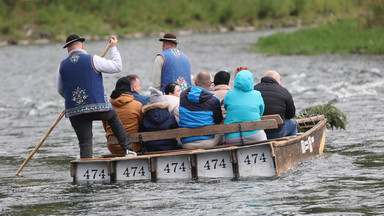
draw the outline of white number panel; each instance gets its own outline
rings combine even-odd
[[[77,181],[110,181],[110,176],[108,175],[108,171],[107,162],[88,162],[86,163],[78,163],[77,166],[77,171],[76,175]]]
[[[202,154],[197,155],[197,172],[198,177],[214,178],[221,177],[225,177],[232,178],[233,176],[233,169],[232,164],[230,161],[229,151],[225,151],[227,152],[214,152]]]
[[[263,146],[258,146],[247,148],[239,149],[237,152],[239,171],[240,177],[259,176],[272,176],[276,175],[274,166],[273,159],[270,154],[270,149],[268,145],[261,145]]]
[[[190,166],[188,160],[188,155],[175,155],[177,156],[158,157],[157,160],[157,178],[160,179],[191,179],[192,177]]]
[[[126,160],[116,161],[116,180],[119,181],[124,180],[122,181],[131,180],[150,180],[151,178],[151,174],[148,168],[148,159],[137,159],[131,160],[133,159],[129,160]]]

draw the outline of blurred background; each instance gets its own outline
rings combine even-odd
[[[180,34],[253,30],[289,27],[309,27],[328,26],[318,31],[323,33],[313,32],[302,37],[312,41],[323,38],[320,44],[326,42],[331,44],[317,52],[305,47],[291,52],[289,48],[279,51],[256,47],[254,51],[266,53],[299,54],[336,53],[363,53],[382,54],[384,49],[382,40],[378,35],[383,35],[384,17],[384,0],[378,0],[246,0],[237,1],[227,0],[143,0],[139,1],[127,0],[89,0],[85,1],[73,0],[0,0],[0,44],[46,43],[53,41],[65,41],[66,36],[74,32],[89,39],[99,40],[112,34],[121,37],[133,37],[161,35],[169,30]],[[346,40],[363,37],[350,48]],[[303,41],[300,39],[296,41],[291,39],[291,43],[299,44]],[[339,48],[340,42],[348,48]],[[280,45],[286,42],[279,37]],[[369,46],[378,47],[372,51]],[[328,27],[336,25],[334,29]],[[374,42],[381,39],[380,43]]]

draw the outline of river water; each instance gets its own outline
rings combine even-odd
[[[64,100],[57,94],[55,81],[58,62],[67,55],[61,43],[0,47],[0,60],[1,68],[0,91],[3,95],[0,100],[0,215],[199,215],[361,215],[384,214],[384,65],[383,56],[351,55],[283,56],[273,56],[251,53],[250,46],[261,36],[271,34],[275,31],[269,31],[199,34],[179,36],[179,48],[187,54],[192,66],[192,75],[205,70],[213,74],[222,69],[232,72],[239,66],[249,67],[257,83],[266,70],[273,69],[281,73],[283,85],[291,91],[298,111],[307,107],[331,102],[347,115],[349,123],[346,130],[327,130],[325,153],[277,177],[234,180],[220,179],[178,182],[143,182],[108,184],[72,184],[69,162],[79,157],[77,139],[68,119],[62,119],[42,146],[23,170],[20,177],[13,176],[64,108]],[[143,38],[120,39],[118,45],[123,61],[123,73],[104,76],[105,89],[110,95],[118,78],[131,73],[139,75],[142,82],[142,93],[147,95],[152,79],[152,62],[156,53],[160,51],[161,45],[156,36]],[[97,121],[94,125],[94,156],[108,153],[101,125]],[[106,45],[106,41],[86,41],[85,48],[90,53],[101,54]]]

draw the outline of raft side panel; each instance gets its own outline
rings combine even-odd
[[[282,172],[288,171],[290,169],[295,167],[299,164],[315,156],[320,154],[324,145],[325,140],[326,120],[325,118],[311,129],[305,133],[296,137],[292,137],[292,139],[286,141],[276,142],[273,143],[276,157],[277,174],[279,175]]]
[[[230,150],[222,150],[224,151],[220,151],[202,152],[196,155],[197,165],[197,174],[198,178],[218,178],[222,177],[227,178],[234,178],[233,168],[230,157]]]
[[[76,167],[76,170],[74,170],[75,174],[74,178],[75,182],[83,181],[98,182],[110,182],[111,180],[109,174],[108,164],[108,160],[84,160],[82,161],[74,161],[70,162],[77,164],[72,167]]]
[[[144,180],[151,180],[151,173],[149,169],[149,164],[148,159],[144,158],[131,158],[133,159],[121,160],[115,161],[116,165],[115,170],[116,168],[116,181],[125,181]]]
[[[240,177],[255,177],[259,176],[266,177],[275,176],[276,173],[274,165],[274,158],[271,156],[270,145],[261,145],[257,146],[253,146],[242,148],[237,150],[238,154],[238,160]]]
[[[156,165],[157,178],[158,180],[171,179],[192,179],[192,174],[190,162],[188,153],[183,155],[176,155],[174,156],[170,155],[162,157],[157,157],[157,167]]]

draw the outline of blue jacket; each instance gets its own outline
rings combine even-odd
[[[260,92],[255,90],[254,89],[254,82],[252,73],[246,70],[242,70],[236,75],[234,83],[234,89],[228,91],[224,99],[224,107],[226,110],[226,118],[224,124],[243,122],[254,121],[260,120],[261,117],[264,111],[264,102]],[[241,133],[237,132],[238,133],[233,133],[225,134],[225,137],[230,138],[239,137]],[[251,135],[260,132],[260,130],[253,131],[243,132],[243,136]]]
[[[141,102],[143,106],[147,105],[150,101],[150,97],[148,96],[141,95],[134,91],[130,92],[130,94],[134,96],[134,100]]]
[[[159,53],[164,57],[164,64],[162,69],[161,82],[161,87],[164,94],[165,86],[169,83],[178,83],[182,91],[186,89],[191,86],[191,73],[190,64],[185,54],[175,48],[170,48]]]
[[[142,108],[144,115],[142,125],[140,131],[157,131],[169,129],[178,128],[178,125],[176,121],[174,116],[168,110],[168,104],[156,103],[152,104],[148,104]],[[176,139],[169,139],[167,140],[160,140],[150,141],[146,142],[147,151],[159,151],[177,149],[177,143]]]
[[[66,116],[70,117],[86,113],[108,111],[113,109],[104,91],[102,74],[96,71],[92,63],[92,55],[85,54],[80,51],[78,52],[74,52],[60,63],[60,73],[63,84],[65,101]]]
[[[209,91],[201,87],[197,86],[193,86],[182,92],[180,97],[179,114],[179,128],[195,128],[210,125],[218,124],[222,121],[223,117],[222,118],[221,104],[219,98]],[[215,135],[209,135],[207,136],[203,136],[184,138],[180,140],[185,143],[208,139],[213,138]]]

